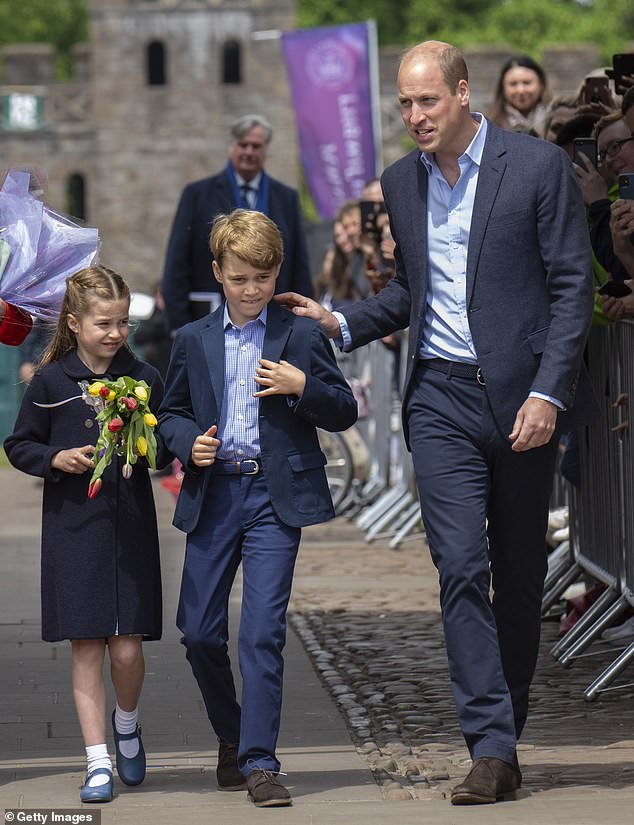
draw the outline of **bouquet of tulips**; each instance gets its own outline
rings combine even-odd
[[[131,477],[133,467],[139,456],[145,457],[152,469],[156,469],[156,455],[157,447],[154,429],[157,424],[157,419],[149,408],[150,388],[145,381],[136,381],[126,375],[114,381],[96,381],[87,387],[87,401],[97,409],[97,420],[100,424],[100,431],[95,450],[95,467],[88,489],[89,498],[95,498],[102,486],[101,475],[110,464],[115,454],[126,459],[121,473],[126,480]]]

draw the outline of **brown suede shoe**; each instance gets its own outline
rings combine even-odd
[[[249,773],[246,779],[249,799],[258,807],[281,806],[287,806],[292,804],[290,792],[279,781],[276,774],[258,767]]]
[[[454,788],[451,795],[451,803],[455,805],[468,804],[489,804],[506,795],[514,793],[521,784],[521,775],[519,771],[519,764],[515,766],[496,758],[490,757],[483,757],[475,760],[470,771],[465,780]]]
[[[218,788],[221,791],[239,791],[247,788],[246,779],[239,769],[237,764],[238,744],[228,743],[219,741],[218,758],[218,762],[216,773]]]

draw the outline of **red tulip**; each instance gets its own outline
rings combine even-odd
[[[129,396],[125,399],[125,403],[128,409],[128,410],[132,412],[136,410],[138,404],[137,399]]]
[[[110,389],[106,386],[104,384],[99,390],[99,395],[103,397],[108,397],[110,393]]]
[[[108,430],[113,433],[116,433],[120,431],[124,425],[124,423],[122,419],[118,417],[114,417],[108,424]]]
[[[88,491],[88,495],[89,499],[94,499],[100,491],[102,484],[101,477],[92,482],[89,486]]]

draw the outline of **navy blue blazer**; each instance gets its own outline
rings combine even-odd
[[[335,516],[324,469],[326,458],[320,448],[316,428],[332,431],[346,430],[356,422],[357,402],[336,363],[330,342],[316,323],[283,310],[274,302],[269,302],[262,357],[278,362],[283,359],[301,369],[306,375],[306,385],[302,398],[290,404],[288,396],[271,396],[260,399],[259,421],[262,468],[274,509],[282,521],[291,526],[300,527],[324,521]],[[162,437],[181,462],[185,472],[173,522],[176,527],[186,532],[192,532],[197,525],[207,485],[211,476],[209,469],[196,467],[190,461],[194,439],[218,421],[222,407],[224,376],[224,348],[223,305],[213,313],[184,327],[176,335],[166,381],[166,393],[158,415]]]
[[[466,291],[469,324],[495,420],[503,436],[510,434],[516,415],[531,390],[559,399],[567,409],[558,416],[558,431],[579,428],[597,413],[598,407],[581,360],[592,316],[594,286],[588,228],[580,190],[568,156],[561,149],[545,141],[501,129],[489,122],[477,186],[468,245]],[[412,385],[425,316],[428,272],[426,202],[428,173],[416,149],[386,169],[381,180],[396,246],[396,276],[382,292],[345,310],[354,348],[410,325],[409,348],[404,390],[405,402]]]
[[[174,219],[166,254],[162,288],[170,329],[174,330],[207,314],[209,310],[191,304],[188,296],[192,292],[216,292],[222,295],[222,288],[213,275],[211,264],[213,257],[209,247],[209,238],[213,221],[217,215],[230,213],[239,205],[235,203],[227,171],[189,184],[183,190]],[[309,259],[297,192],[269,176],[269,202],[268,215],[280,230],[284,245],[284,258],[276,286],[277,293],[292,290],[309,297],[313,296],[313,291]]]

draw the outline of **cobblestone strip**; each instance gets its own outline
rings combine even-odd
[[[437,593],[437,577],[423,548],[411,544],[394,554],[379,543],[369,545],[358,540],[358,531],[337,521],[303,543],[294,586],[289,620],[301,639],[319,675],[346,719],[355,747],[370,768],[386,799],[426,799],[448,796],[450,789],[465,776],[471,763],[458,726],[451,693]],[[527,727],[518,748],[527,792],[535,792],[563,786],[613,785],[619,787],[634,783],[634,765],[629,757],[634,746],[634,688],[609,692],[590,705],[583,700],[583,690],[619,652],[605,645],[565,669],[549,653],[558,636],[557,621],[542,622],[542,641]]]
[[[386,799],[422,799],[445,793],[464,774],[468,760],[455,718],[448,709],[452,708],[442,635],[438,616],[429,614],[376,616],[310,610],[305,613],[294,612],[290,618],[316,669],[346,719],[354,744],[372,772]],[[402,623],[409,624],[409,633]]]

